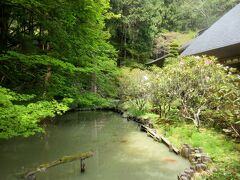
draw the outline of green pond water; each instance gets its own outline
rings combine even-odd
[[[14,175],[29,168],[48,162],[55,160],[63,156],[88,151],[94,151],[94,157],[86,160],[86,173],[80,174],[80,161],[76,161],[51,168],[46,171],[37,174],[37,180],[172,180],[177,179],[177,175],[190,165],[188,162],[182,158],[168,151],[165,145],[155,142],[144,133],[140,131],[136,123],[127,121],[117,114],[110,112],[72,112],[55,119],[55,123],[47,126],[45,134],[35,136],[27,138],[17,138],[6,141],[0,141],[0,180],[9,180],[16,179]]]

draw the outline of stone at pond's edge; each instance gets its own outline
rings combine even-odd
[[[201,148],[193,148],[192,146],[187,144],[183,144],[181,149],[180,152],[181,156],[189,160],[192,165],[193,166],[189,168],[191,169],[187,169],[178,176],[178,179],[181,180],[189,179],[190,180],[192,179],[195,173],[200,173],[201,176],[201,173],[206,172],[208,171],[208,167],[207,164],[211,162],[211,158],[207,155],[203,153],[203,149]],[[190,175],[190,179],[187,175],[185,174]]]

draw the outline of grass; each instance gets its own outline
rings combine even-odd
[[[197,32],[196,34],[196,32],[190,32],[192,31],[185,33],[177,33],[177,35],[175,39],[174,38],[174,43],[179,44],[177,45],[181,46],[189,42],[196,37]]]
[[[240,179],[240,153],[238,148],[240,144],[238,144],[224,136],[224,135],[210,128],[203,128],[197,129],[192,125],[187,124],[183,123],[184,124],[170,125],[166,126],[165,124],[160,124],[156,125],[158,131],[166,136],[172,143],[178,147],[185,143],[190,144],[194,147],[202,147],[207,154],[212,158],[213,162],[211,165],[212,169],[216,169],[211,177],[208,177],[208,179],[221,179],[226,180],[224,179],[231,180]]]

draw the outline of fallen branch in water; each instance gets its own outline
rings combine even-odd
[[[173,153],[179,154],[179,150],[175,147],[162,135],[159,135],[155,132],[156,131],[144,125],[141,125],[141,129],[145,131],[154,139],[160,142],[162,142],[168,146],[169,150],[175,152]]]
[[[19,177],[23,179],[30,180],[35,179],[35,175],[36,173],[45,171],[50,168],[58,165],[70,162],[77,160],[81,160],[81,161],[93,156],[93,152],[85,152],[87,153],[83,153],[67,156],[65,156],[57,160],[47,163],[37,166],[39,167],[33,168],[33,169],[26,172],[22,173],[17,177]]]

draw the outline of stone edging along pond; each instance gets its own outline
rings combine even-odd
[[[113,111],[122,115],[123,117],[129,119],[127,120],[132,120],[140,124],[140,130],[145,132],[151,137],[158,142],[161,142],[165,144],[169,149],[169,151],[173,152],[178,155],[179,155],[188,160],[191,164],[191,166],[178,175],[177,178],[179,180],[192,180],[196,178],[198,176],[209,174],[211,174],[211,172],[208,167],[208,165],[211,161],[211,158],[205,153],[204,153],[202,148],[194,148],[190,145],[186,144],[183,144],[180,150],[179,150],[168,140],[162,135],[157,134],[157,132],[153,125],[150,121],[150,119],[146,119],[139,117],[134,116],[120,109],[110,109]]]

